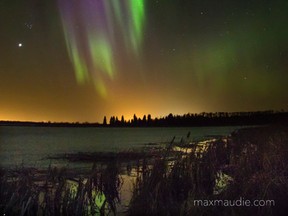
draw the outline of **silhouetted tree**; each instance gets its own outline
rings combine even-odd
[[[115,126],[120,126],[120,122],[117,116],[115,118]]]
[[[137,126],[138,124],[138,119],[136,115],[136,114],[133,115],[132,126]]]
[[[121,125],[124,126],[125,124],[124,116],[122,114],[121,119]]]
[[[142,119],[142,126],[147,126],[147,118],[145,114]]]
[[[107,120],[106,116],[104,116],[103,123],[104,126],[108,125],[107,124]]]
[[[147,116],[148,119],[147,120],[149,126],[152,122],[152,119],[151,114],[148,114],[148,118]]]
[[[133,121],[137,122],[137,117],[135,113],[133,116]]]
[[[109,122],[110,126],[114,126],[115,124],[115,118],[116,117],[112,116],[111,115],[110,120]]]

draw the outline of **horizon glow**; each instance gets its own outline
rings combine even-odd
[[[104,116],[114,116],[132,118],[134,114],[141,118],[145,113],[156,117],[165,116],[170,113],[177,114],[208,112],[230,112],[276,110],[288,110],[288,97],[287,93],[288,71],[287,59],[288,55],[288,1],[281,0],[258,3],[252,0],[215,2],[210,0],[195,1],[151,0],[74,0],[41,1],[3,1],[0,5],[0,22],[4,30],[1,34],[0,91],[1,102],[0,119],[43,121],[102,122]]]

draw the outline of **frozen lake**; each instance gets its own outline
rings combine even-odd
[[[58,154],[84,152],[114,152],[142,147],[146,144],[157,143],[166,143],[171,141],[174,136],[176,137],[175,142],[179,142],[182,137],[185,138],[190,131],[190,140],[195,140],[204,139],[210,136],[227,135],[239,127],[181,127],[173,128],[169,127],[143,128],[110,128],[92,127],[88,128],[58,127],[27,127],[5,126],[0,126],[0,166],[5,167],[9,167],[23,164],[26,166],[43,167],[48,167],[49,163],[53,165],[63,165],[68,162],[50,160],[44,159],[48,156],[52,156]]]

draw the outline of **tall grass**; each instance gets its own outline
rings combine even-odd
[[[95,165],[90,173],[82,177],[64,169],[49,168],[47,172],[40,174],[36,170],[22,167],[16,170],[10,171],[1,170],[0,200],[1,198],[0,211],[0,215],[77,215],[103,215],[116,214],[116,204],[119,200],[118,192],[121,186],[121,180],[118,174],[118,167],[116,163],[111,161],[103,171]]]
[[[193,151],[185,157],[181,156],[170,166],[166,158],[164,157],[158,159],[151,169],[143,169],[139,174],[135,186],[129,210],[129,215],[282,215],[287,210],[288,186],[288,160],[287,155],[288,151],[288,132],[287,128],[279,127],[265,127],[261,128],[253,128],[240,130],[232,135],[228,140],[220,139],[208,144],[208,148],[200,155],[196,153],[196,146]],[[236,200],[241,197],[252,200],[274,200],[277,206],[253,207],[195,206],[194,200]],[[225,189],[217,192],[214,190],[220,185],[217,185],[223,177],[223,174],[229,174],[230,183],[226,182]]]
[[[119,157],[130,155],[133,160],[138,159],[136,163],[136,179],[130,204],[126,214],[131,215],[246,215],[285,215],[288,210],[287,202],[288,194],[288,127],[263,127],[257,128],[240,129],[227,138],[221,138],[208,142],[204,145],[189,145],[189,135],[179,143],[174,143],[174,138],[165,150],[159,150],[157,155],[154,151],[150,154],[131,155],[127,153],[120,155]],[[118,213],[116,207],[121,202],[119,191],[123,182],[120,176],[120,158],[108,155],[109,161],[104,167],[97,162],[89,172],[81,172],[49,167],[47,171],[41,171],[31,168],[20,167],[14,170],[0,169],[0,215],[42,215],[46,216],[63,215],[114,215]],[[194,200],[236,200],[241,197],[251,200],[274,200],[276,206],[250,207],[196,206]],[[188,147],[189,151],[177,152],[173,150],[175,145]],[[93,155],[84,155],[77,156],[89,161],[95,160]],[[71,154],[69,157],[74,158]]]

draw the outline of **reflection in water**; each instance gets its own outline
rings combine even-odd
[[[107,203],[105,194],[101,191],[99,191],[94,188],[92,191],[90,191],[92,199],[91,200],[91,204],[87,206],[87,211],[86,211],[88,215],[101,215],[101,212],[105,212],[105,210],[107,211],[106,214],[108,213],[107,209],[109,208]],[[79,193],[82,193],[81,188],[79,188],[79,184],[77,184],[77,182],[68,180],[67,183],[67,187],[69,191],[71,201],[72,200],[76,200],[78,197]],[[82,184],[86,184],[88,180],[89,179],[84,179]]]
[[[143,159],[136,161],[122,164],[115,161],[110,162],[102,172],[100,176],[101,185],[96,186],[91,192],[91,196],[93,197],[93,202],[87,207],[88,215],[93,213],[92,209],[96,208],[96,215],[104,214],[109,215],[110,213],[127,214],[130,202],[135,194],[137,197],[137,186],[144,179],[153,174],[152,172],[156,170],[155,167],[157,168],[157,163],[162,160],[168,166],[166,175],[171,172],[175,172],[173,170],[177,165],[179,158],[185,160],[186,157],[191,157],[191,154],[200,159],[216,141],[216,139],[210,139],[204,141],[189,143],[181,147],[181,145],[173,143],[172,148],[169,148],[169,154],[166,154],[167,150],[157,157],[155,158]],[[218,194],[222,192],[232,180],[232,178],[220,172],[217,173],[217,177],[214,188],[214,194]],[[76,200],[77,194],[81,193],[81,189],[79,189],[79,183],[76,181],[68,181],[71,193],[71,197]],[[92,179],[88,177],[81,180],[83,185],[87,185]],[[95,172],[95,166],[92,171]]]
[[[139,195],[140,188],[144,181],[154,181],[153,176],[157,176],[161,179],[168,176],[176,171],[175,178],[177,173],[183,164],[188,167],[183,170],[185,176],[189,171],[192,160],[202,159],[202,155],[208,150],[213,153],[210,156],[214,155],[215,138],[200,142],[190,139],[187,135],[187,139],[181,139],[179,143],[174,139],[166,144],[148,146],[145,152],[124,152],[116,153],[117,157],[109,154],[94,154],[93,157],[97,157],[98,163],[93,165],[92,170],[79,170],[71,163],[72,169],[62,169],[49,167],[48,171],[42,173],[35,169],[25,169],[21,167],[13,174],[1,175],[1,186],[7,190],[4,206],[8,205],[7,212],[9,209],[9,200],[13,199],[17,206],[12,207],[21,210],[22,206],[28,205],[25,211],[32,211],[34,206],[40,206],[37,211],[42,215],[68,214],[91,215],[126,214],[131,206],[131,200]],[[209,174],[209,171],[199,163],[199,174]],[[218,179],[219,192],[224,188],[227,183]],[[16,198],[11,191],[23,191]],[[71,156],[72,159],[79,158],[79,153]],[[81,156],[87,159],[87,154],[82,153]],[[24,213],[20,211],[19,215]],[[121,157],[125,154],[125,158]]]
[[[113,207],[117,214],[124,214],[127,212],[131,198],[133,193],[133,189],[136,179],[136,175],[137,173],[136,168],[131,169],[131,173],[125,173],[119,174],[119,179],[121,179],[121,186],[117,190],[117,196],[113,198],[119,197],[119,199],[114,199],[115,205],[114,207],[110,206],[112,204],[108,200],[109,197],[112,198],[112,194],[106,194],[107,198],[104,194],[108,192],[102,187],[98,188],[93,186],[90,192],[91,199],[89,200],[90,204],[87,206],[86,211],[89,215],[100,215],[102,211],[106,215],[110,215],[108,214],[113,213]],[[84,178],[76,181],[71,179],[66,181],[67,189],[71,200],[75,200],[79,198],[79,194],[86,192],[84,191],[85,185],[89,184],[90,178]],[[81,185],[78,181],[82,181]],[[103,185],[108,185],[104,183],[103,181]]]

